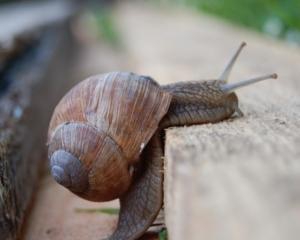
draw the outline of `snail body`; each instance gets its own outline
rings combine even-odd
[[[110,240],[135,240],[144,233],[154,220],[162,205],[163,199],[162,183],[163,179],[163,144],[162,135],[165,128],[172,126],[179,126],[221,121],[228,118],[236,112],[241,114],[238,105],[238,98],[232,90],[268,78],[276,78],[275,74],[243,81],[236,84],[228,84],[227,79],[234,63],[240,51],[245,44],[243,43],[233,57],[219,79],[204,81],[184,82],[160,86],[156,81],[149,77],[126,72],[114,72],[91,77],[75,86],[64,96],[55,109],[50,123],[48,137],[48,150],[52,175],[56,181],[77,195],[85,199],[93,201],[106,201],[119,198],[121,205],[118,226]]]

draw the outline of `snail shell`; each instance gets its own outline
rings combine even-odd
[[[157,83],[149,77],[123,72],[113,72],[103,75],[93,76],[81,82],[69,91],[56,107],[50,123],[48,137],[50,166],[52,174],[56,181],[81,197],[93,201],[105,201],[117,198],[127,191],[132,181],[134,165],[138,163],[140,154],[145,146],[157,129],[160,121],[168,110],[172,96],[161,89]]]

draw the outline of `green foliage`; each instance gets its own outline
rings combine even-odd
[[[89,208],[85,209],[83,208],[76,208],[75,211],[79,213],[102,213],[111,215],[115,215],[119,214],[119,209],[117,208]]]
[[[93,15],[95,19],[98,30],[102,37],[107,41],[115,46],[120,44],[120,37],[115,24],[114,21],[112,13],[109,9],[104,9],[102,10],[98,10],[93,12]]]
[[[176,0],[177,3],[182,3],[208,13],[214,14],[230,21],[267,33],[276,37],[283,38],[293,41],[300,42],[300,0],[228,0]]]
[[[167,231],[168,230],[164,229],[160,231],[159,234],[159,240],[167,240],[168,239],[167,235]]]

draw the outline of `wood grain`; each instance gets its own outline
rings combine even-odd
[[[17,34],[31,34],[29,38],[25,37],[27,42],[16,55],[1,59],[1,53],[0,57],[0,102],[0,221],[0,238],[4,240],[16,239],[19,234],[23,221],[36,187],[42,163],[41,158],[45,156],[45,145],[46,131],[51,109],[65,87],[65,83],[61,84],[61,79],[67,76],[68,72],[64,70],[62,74],[57,74],[67,66],[66,62],[70,62],[70,50],[75,45],[70,36],[69,25],[65,22],[58,22],[54,25],[43,25],[43,29],[33,27],[29,33],[27,28],[22,29],[26,32],[14,32],[10,35],[9,31],[6,33],[13,39],[21,36]],[[6,15],[6,22],[12,23],[14,18],[23,19],[18,14],[26,12],[26,8],[19,7],[17,15],[11,14]],[[1,30],[0,45],[4,42],[2,36],[2,27]],[[62,55],[58,49],[64,47],[64,52]],[[3,20],[3,14],[0,19]]]

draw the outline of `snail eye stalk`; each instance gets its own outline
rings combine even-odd
[[[246,45],[246,42],[242,42],[239,47],[230,60],[226,66],[220,77],[218,79],[221,81],[227,82],[230,74],[235,63],[242,50]]]
[[[275,73],[271,74],[270,74],[257,77],[248,79],[246,80],[241,81],[234,83],[226,83],[222,85],[221,84],[221,89],[223,92],[230,93],[239,88],[250,85],[257,82],[269,79],[275,79],[277,78],[277,74]]]
[[[227,83],[230,74],[236,61],[242,50],[246,45],[246,43],[242,42],[226,66],[224,70],[218,80],[226,84],[221,84],[221,90],[226,93],[230,93],[237,89],[254,83],[265,80],[270,79],[274,79],[278,78],[276,73],[270,74],[248,79],[239,82],[233,83]]]

